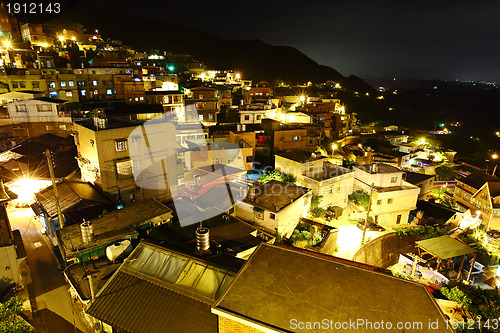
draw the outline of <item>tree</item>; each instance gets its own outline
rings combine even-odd
[[[266,183],[272,180],[277,180],[286,183],[295,183],[296,179],[293,176],[282,173],[275,171],[268,171],[264,173],[263,173],[258,179],[260,183]]]
[[[11,299],[0,305],[0,333],[25,333],[34,332],[34,328],[25,320],[20,316],[22,308],[23,300],[17,297]]]
[[[452,180],[456,177],[456,172],[451,164],[442,164],[441,166],[437,167],[436,167],[435,171],[438,179],[436,180]]]

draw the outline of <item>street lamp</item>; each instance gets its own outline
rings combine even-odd
[[[11,43],[10,42],[6,40],[6,41],[3,42],[4,46],[8,49],[11,47]]]
[[[495,153],[491,156],[492,158],[495,162],[494,171],[493,169],[492,176],[494,176],[495,175],[497,167],[496,159],[498,158],[498,155]]]

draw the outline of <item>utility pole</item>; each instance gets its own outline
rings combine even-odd
[[[371,203],[374,186],[374,183],[372,183],[370,193],[368,206],[367,213],[363,230],[363,233],[361,242],[361,246],[365,245],[364,244],[366,233],[366,232],[368,225],[368,220],[369,214],[371,207]]]
[[[60,226],[62,229],[64,226],[64,220],[60,206],[59,201],[58,192],[55,179],[53,166],[52,162],[51,153],[49,149],[46,149],[45,153],[46,153],[47,158],[47,162],[51,179],[52,180],[52,184],[54,191],[55,202],[57,210]]]

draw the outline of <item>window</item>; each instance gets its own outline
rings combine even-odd
[[[382,204],[382,200],[377,200],[377,205],[381,205]]]
[[[391,198],[390,197],[387,201],[388,204],[392,204],[393,203],[393,199]]]
[[[274,220],[276,219],[276,215],[274,213],[270,213],[270,218]]]
[[[493,217],[500,217],[500,210],[496,209],[498,210],[494,210],[493,213]]]
[[[117,152],[122,151],[126,151],[127,149],[127,141],[126,139],[122,139],[120,140],[115,140],[115,149]]]
[[[51,105],[49,104],[38,104],[37,107],[37,111],[40,112],[51,112],[52,110]]]
[[[56,88],[56,83],[53,81],[51,81],[48,83],[49,87],[50,88],[54,88],[52,89]]]
[[[397,179],[397,177],[391,177],[391,183],[396,183]]]
[[[86,96],[86,90],[81,90],[81,92],[80,92],[82,96]]]
[[[485,205],[484,207],[484,211],[485,213],[489,213],[490,207],[489,205]]]
[[[257,120],[261,120],[261,115],[257,115],[256,118]]]
[[[142,97],[138,98],[142,101],[144,100],[144,97],[140,96]]]
[[[111,95],[112,93],[112,89],[107,89],[106,93],[107,91],[107,95]]]
[[[203,94],[199,94],[199,99],[203,99]]]
[[[293,139],[295,141],[299,140],[298,139],[298,136],[294,136]]]
[[[456,188],[456,190],[455,194],[457,197],[461,197],[462,193],[462,191],[460,189]]]
[[[329,191],[330,194],[334,193],[333,192],[333,188],[330,188]]]
[[[396,224],[400,224],[402,216],[403,215],[398,215],[397,217]]]
[[[468,193],[464,193],[464,199],[465,201],[469,201],[470,199],[470,194]]]
[[[72,97],[73,96],[72,91],[66,91],[66,97]]]
[[[66,131],[67,129],[67,127],[64,123],[63,125],[59,125],[59,130]]]
[[[255,211],[255,214],[256,218],[263,220],[264,218],[264,212],[262,211]]]
[[[32,88],[35,89],[39,89],[40,85],[41,84],[37,81],[33,81],[32,84]]]
[[[19,105],[17,106],[16,107],[16,111],[19,112],[27,112],[27,110],[26,105]]]
[[[92,82],[93,86],[97,86],[98,85],[98,81],[97,80],[93,80]]]
[[[53,91],[49,92],[50,97],[53,98],[57,98],[58,94],[58,92],[56,91]]]
[[[17,89],[19,86],[17,81],[12,81],[11,84],[13,89]]]
[[[98,90],[94,90],[93,93],[96,97],[99,93]]]
[[[62,88],[66,87],[66,81],[62,81],[61,80],[60,85]]]
[[[52,131],[52,126],[48,125],[46,125],[45,128],[46,131]]]
[[[202,121],[203,121],[203,115],[199,115],[199,120]]]
[[[208,114],[209,119],[212,120],[213,118],[213,114],[209,113],[211,114]]]
[[[244,118],[245,122],[246,121],[250,120],[250,116],[249,115],[245,115]]]
[[[184,185],[184,177],[180,176],[180,178],[179,176],[177,180],[178,182],[178,186],[180,186]]]
[[[26,88],[26,82],[25,81],[21,81],[19,82],[20,88]]]
[[[126,161],[116,162],[116,168],[117,176],[120,177],[124,177],[131,176],[132,174],[132,168],[131,161],[129,160]]]
[[[341,185],[337,185],[336,190],[336,192],[341,192],[342,188]]]
[[[72,87],[74,86],[74,81],[69,81],[68,84],[71,88]]]

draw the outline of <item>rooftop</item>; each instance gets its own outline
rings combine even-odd
[[[276,155],[282,157],[301,163],[307,163],[305,162],[316,160],[323,159],[327,160],[327,158],[323,156],[319,153],[315,153],[314,151],[298,149],[286,152],[280,152],[276,153]]]
[[[424,323],[423,329],[418,332],[434,332],[425,323],[438,320],[442,332],[454,332],[450,329],[446,329],[445,317],[433,297],[424,285],[343,263],[262,243],[257,249],[218,303],[215,309],[221,312],[238,317],[245,321],[263,326],[279,332],[303,332],[291,326],[292,318],[299,322],[315,322],[327,318],[337,322],[355,321],[360,318],[372,322],[392,322],[394,326],[399,321]],[[314,332],[331,332],[336,330],[322,327]],[[358,326],[355,332],[366,332],[371,330]]]
[[[427,201],[419,200],[417,203],[417,210],[422,210],[424,213],[424,218],[430,218],[444,220],[445,222],[452,218],[456,213],[460,212],[444,206]]]
[[[69,103],[69,101],[67,100],[58,99],[54,98],[43,97],[40,97],[32,99],[35,100],[52,103],[59,104]]]
[[[145,94],[148,95],[174,95],[178,94],[180,95],[184,94],[181,91],[177,90],[159,90],[155,91],[145,91]]]
[[[62,212],[69,210],[77,204],[83,201],[107,203],[107,204],[111,202],[103,193],[90,183],[86,182],[63,180],[62,182],[56,183],[59,199],[59,204]],[[57,216],[57,211],[56,207],[54,190],[52,185],[35,194],[36,199],[40,204],[43,210],[51,217]]]
[[[415,185],[430,179],[435,178],[435,176],[433,175],[427,175],[419,173],[411,172],[407,171],[403,174],[407,176],[405,177],[404,175],[403,177],[406,181],[410,183]]]
[[[94,237],[94,241],[88,244],[83,242],[81,228],[79,224],[70,225],[58,230],[57,231],[57,236],[63,256],[68,260],[78,255],[83,251],[102,246],[112,243],[126,236],[138,234],[132,226],[155,220],[165,221],[171,219],[172,215],[172,210],[155,200],[148,200],[131,204],[120,210],[116,210],[108,213],[99,218],[92,220]]]
[[[401,170],[396,167],[387,164],[381,163],[374,163],[374,164],[355,166],[354,168],[371,174],[388,173],[398,173],[402,172]]]
[[[315,180],[320,182],[325,180],[334,178],[345,175],[351,173],[353,177],[354,175],[353,171],[346,168],[341,167],[328,162],[324,162],[322,170],[317,171],[312,174],[308,174],[307,171],[303,175],[307,177]]]
[[[98,118],[105,123],[105,128],[101,129],[97,129],[94,119],[75,121],[74,123],[92,130],[95,131],[100,130],[98,131],[113,129],[131,127],[135,127],[140,125],[144,123],[144,121],[136,121],[121,119],[113,117],[109,117],[105,118]]]
[[[262,208],[274,212],[278,212],[302,196],[311,191],[310,189],[298,186],[290,183],[286,183],[275,180],[272,180],[256,188],[256,194],[254,199],[252,200],[248,197],[243,201],[257,207]]]
[[[183,227],[177,222],[171,225],[163,225],[153,230],[149,235],[151,239],[161,245],[188,255],[198,256],[218,266],[237,271],[242,267],[244,261],[237,259],[246,257],[252,250],[262,242],[267,241],[272,239],[271,235],[266,234],[247,223],[226,214],[213,217],[203,221],[202,226],[208,228],[211,242],[211,249],[209,253],[199,255],[196,250],[196,237],[195,233],[198,223],[189,225]],[[223,260],[222,255],[231,257]]]
[[[486,182],[500,182],[500,178],[498,178],[494,176],[489,175],[481,171],[472,170],[469,176],[459,175],[461,174],[459,174],[456,179],[461,182],[472,187],[473,188],[477,190],[481,188]]]
[[[201,260],[188,256],[142,241],[99,292],[92,304],[87,310],[88,314],[118,329],[128,332],[146,332],[150,333],[177,332],[218,332],[218,323],[216,315],[211,313],[211,308],[219,297],[224,293],[234,278],[234,273],[213,266]]]

